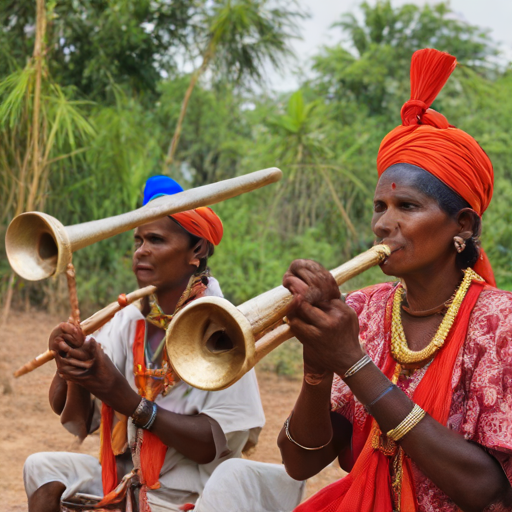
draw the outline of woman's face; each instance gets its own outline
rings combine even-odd
[[[385,274],[403,277],[420,273],[440,271],[448,265],[455,265],[455,252],[453,237],[460,233],[460,225],[441,209],[436,200],[426,195],[414,186],[412,180],[404,173],[390,169],[383,173],[377,185],[374,198],[374,211],[372,221],[372,228],[378,240],[391,246],[393,252],[381,266]]]
[[[178,224],[166,216],[165,218],[143,225],[135,229],[134,234],[135,251],[133,255],[132,268],[140,287],[151,285],[155,285],[159,290],[170,289],[187,284],[190,277],[197,268],[194,263],[199,261],[197,257],[195,247],[190,247],[190,238],[187,232]]]

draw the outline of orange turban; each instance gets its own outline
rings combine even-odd
[[[431,173],[467,201],[480,217],[489,205],[493,191],[494,174],[491,161],[476,141],[467,133],[451,125],[443,115],[429,108],[457,65],[456,58],[446,53],[433,49],[424,49],[415,52],[412,57],[410,74],[411,80],[411,99],[404,104],[401,111],[402,125],[395,128],[381,142],[377,160],[377,167],[379,178],[388,167],[398,163],[405,163],[417,166]],[[483,250],[474,268],[490,284],[496,286],[491,266]]]
[[[197,237],[204,238],[214,245],[218,245],[222,239],[223,233],[223,227],[222,222],[218,216],[208,207],[201,207],[191,210],[174,214],[170,216],[174,219],[186,230]]]

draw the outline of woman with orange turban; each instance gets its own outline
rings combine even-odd
[[[293,332],[303,344],[304,376],[302,391],[280,434],[279,444],[288,473],[296,479],[310,478],[336,458],[350,474],[324,489],[297,508],[296,512],[379,512],[512,510],[512,293],[497,290],[489,261],[479,244],[481,217],[490,203],[493,189],[493,167],[487,155],[470,135],[450,125],[444,116],[429,108],[456,66],[456,58],[431,48],[415,52],[411,65],[411,98],[402,108],[402,123],[383,139],[377,159],[379,179],[375,192],[372,228],[378,241],[389,245],[393,252],[381,266],[383,273],[400,278],[398,282],[380,284],[348,295],[345,304],[331,275],[316,262],[295,260],[284,278],[284,284],[295,296],[294,306],[288,317]]]

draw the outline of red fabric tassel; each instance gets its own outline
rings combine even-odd
[[[448,128],[449,124],[445,117],[438,112],[432,111],[426,119],[422,119],[427,111],[439,93],[454,70],[457,63],[456,58],[446,53],[431,49],[424,49],[415,52],[412,57],[410,70],[411,90],[411,95],[410,100],[403,105],[401,112],[402,121],[404,126],[424,124],[429,124],[438,128]]]
[[[142,477],[143,483],[152,489],[156,489],[160,487],[159,481],[159,477],[165,458],[167,447],[157,436],[148,431],[144,431],[140,455]]]
[[[114,412],[112,408],[103,403],[102,405],[100,439],[100,461],[102,468],[102,478],[103,492],[105,496],[115,489],[118,481],[116,460],[112,448],[112,438],[111,440]]]
[[[491,264],[483,248],[480,248],[480,253],[479,257],[477,261],[473,267],[474,271],[478,274],[492,287],[496,288],[497,284],[494,275]]]

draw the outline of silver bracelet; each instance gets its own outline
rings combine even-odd
[[[365,355],[344,373],[343,379],[345,379],[352,376],[373,360],[366,353]]]
[[[156,403],[152,402],[152,410],[151,415],[147,423],[143,426],[142,425],[142,429],[149,430],[152,426],[156,419],[157,413],[157,407]]]
[[[289,427],[290,421],[292,414],[290,414],[290,415],[286,420],[284,425],[285,429],[285,433],[289,441],[293,443],[302,449],[309,451],[314,451],[319,450],[325,447],[332,442],[332,436],[331,438],[327,443],[321,446],[317,447],[306,447],[300,444],[292,438],[290,433],[289,431]]]

